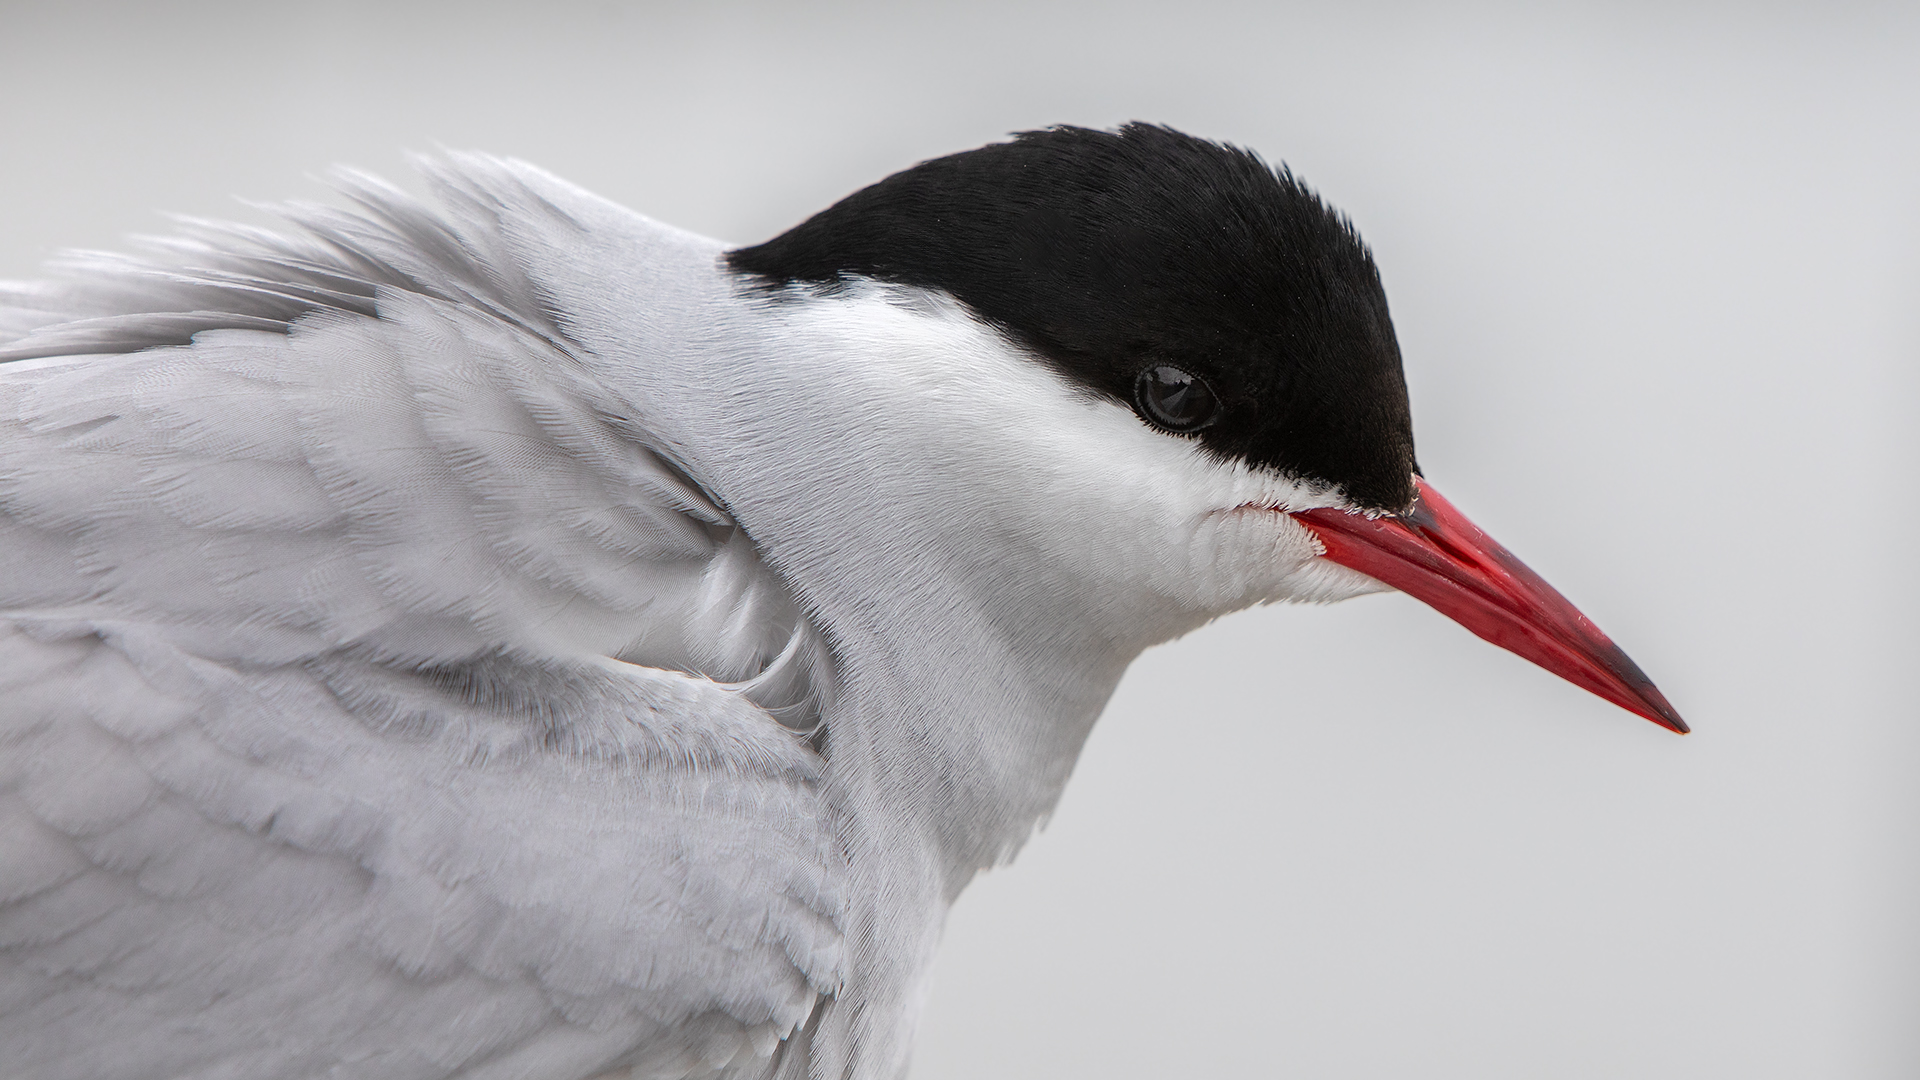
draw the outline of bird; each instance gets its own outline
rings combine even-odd
[[[1438,494],[1416,462],[1402,361],[1377,265],[1354,225],[1289,170],[1240,147],[1138,122],[1111,129],[1049,127],[905,168],[765,242],[735,247],[651,220],[520,161],[458,151],[420,157],[424,197],[342,169],[333,201],[284,203],[271,229],[185,218],[129,255],[74,253],[0,294],[0,1069],[17,1080],[802,1078],[902,1077],[946,911],[977,873],[1011,860],[1056,803],[1088,733],[1129,663],[1145,649],[1249,606],[1399,590],[1580,687],[1678,733],[1687,725],[1639,668],[1566,600]]]

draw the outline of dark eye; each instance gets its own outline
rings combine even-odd
[[[1151,423],[1175,433],[1187,433],[1202,429],[1218,418],[1219,401],[1202,379],[1182,369],[1168,365],[1151,365],[1141,370],[1136,380],[1135,391],[1136,410]]]

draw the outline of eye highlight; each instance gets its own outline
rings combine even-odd
[[[1151,424],[1174,433],[1190,433],[1206,427],[1217,419],[1220,409],[1218,399],[1201,378],[1178,367],[1161,364],[1144,367],[1135,379],[1135,410]]]

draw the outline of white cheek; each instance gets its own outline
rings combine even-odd
[[[1169,619],[1167,637],[1193,622],[1256,604],[1281,600],[1331,600],[1379,589],[1377,583],[1324,561],[1314,535],[1280,510],[1345,504],[1337,491],[1214,457],[1197,442],[1152,429],[1123,404],[1095,396],[1019,350],[946,297],[877,286],[855,286],[852,293],[791,309],[779,369],[793,380],[769,397],[785,401],[791,460],[838,460],[859,484],[821,486],[809,501],[846,505],[828,516],[837,521],[882,524],[897,533],[861,541],[920,551],[947,551],[970,589],[1046,581],[1084,597],[1111,597],[1109,614],[1121,625]],[[810,399],[831,387],[832,400]]]
[[[1229,611],[1257,604],[1283,601],[1328,602],[1385,589],[1379,582],[1320,557],[1322,549],[1316,537],[1288,514],[1258,506],[1243,506],[1238,509],[1210,514],[1193,538],[1191,561],[1195,603],[1212,611]]]

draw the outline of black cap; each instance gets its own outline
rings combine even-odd
[[[945,291],[1073,380],[1136,409],[1142,373],[1166,365],[1201,378],[1220,404],[1216,419],[1188,435],[1214,454],[1340,487],[1359,506],[1398,512],[1412,505],[1416,472],[1408,401],[1395,337],[1376,265],[1352,225],[1283,169],[1275,170],[1249,151],[1192,137],[1168,128],[1136,123],[1112,133],[1067,126],[1017,134],[1012,141],[927,161],[858,192],[775,239],[728,254],[730,267],[767,285],[808,284],[830,287],[856,276]]]

